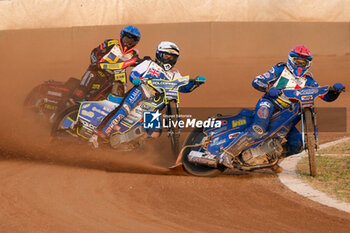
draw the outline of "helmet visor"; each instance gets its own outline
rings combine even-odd
[[[178,56],[174,54],[167,53],[163,53],[162,55],[162,59],[164,63],[171,63],[175,61],[176,61]]]
[[[309,66],[310,64],[310,60],[304,57],[292,57],[292,61],[294,66],[296,67],[300,67],[304,68]]]
[[[139,38],[138,37],[128,33],[124,33],[122,40],[123,45],[129,48],[135,47],[139,40]]]

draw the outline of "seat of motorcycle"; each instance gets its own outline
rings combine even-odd
[[[122,102],[123,98],[123,97],[116,96],[112,94],[109,94],[107,98],[109,101],[120,104]]]

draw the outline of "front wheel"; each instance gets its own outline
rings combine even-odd
[[[166,109],[167,115],[167,120],[169,121],[168,126],[170,126],[170,128],[168,130],[168,135],[171,141],[171,146],[174,156],[176,156],[179,154],[180,150],[180,130],[178,124],[173,124],[178,118],[178,113],[179,115],[177,103],[175,101],[171,101],[167,106],[167,111]]]
[[[191,174],[197,176],[208,177],[212,177],[217,176],[222,173],[225,169],[226,168],[220,165],[219,164],[218,168],[215,168],[199,164],[193,163],[188,160],[188,156],[190,152],[194,150],[196,151],[200,151],[205,150],[201,147],[188,147],[183,151],[182,162],[183,166],[186,171]],[[195,145],[200,143],[205,136],[203,132],[203,128],[195,128],[186,139],[184,145],[184,147],[190,145]]]
[[[59,114],[52,126],[51,135],[51,137],[62,137],[72,135],[70,136],[75,136],[75,134],[71,128],[72,124],[74,124],[78,116],[79,109],[79,105],[76,105],[69,108],[68,108]]]
[[[306,145],[308,153],[309,165],[310,175],[314,177],[317,175],[316,163],[315,156],[315,142],[314,125],[313,120],[312,113],[311,109],[308,109],[308,108],[304,110],[305,119],[306,139]]]

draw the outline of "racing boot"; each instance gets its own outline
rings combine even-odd
[[[224,152],[220,155],[219,160],[219,162],[217,163],[224,165],[226,167],[231,169],[234,168],[232,161],[233,163],[233,157],[225,152]]]
[[[281,173],[283,170],[284,169],[277,164],[275,164],[272,168],[271,166],[271,170],[276,173]]]
[[[93,134],[89,140],[89,142],[92,147],[92,148],[97,149],[99,146],[98,140],[98,136],[97,134]]]

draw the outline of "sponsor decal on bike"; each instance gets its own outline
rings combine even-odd
[[[97,127],[96,126],[92,124],[81,119],[80,120],[80,121],[83,125],[83,127],[89,129],[89,130],[93,130]]]
[[[109,113],[110,111],[111,113],[112,109],[107,107],[108,106],[103,106],[103,110]]]
[[[58,97],[62,97],[62,93],[58,92],[50,91],[48,91],[48,95],[57,96]]]
[[[124,116],[125,115],[121,114],[119,115],[112,121],[110,125],[106,130],[106,132],[107,134],[111,132],[114,127],[119,123]]]
[[[221,120],[221,125],[226,125],[228,123],[227,120]]]
[[[106,116],[109,114],[95,107],[94,108],[93,106],[92,111],[94,111],[102,115]]]
[[[82,110],[81,114],[85,116],[87,116],[91,118],[93,118],[95,114],[92,112],[84,110]]]
[[[147,104],[143,103],[141,105],[141,109],[148,111],[153,110],[151,109],[155,108]]]
[[[56,110],[57,108],[58,107],[53,105],[47,104],[45,104],[44,107],[45,108],[49,110]]]
[[[49,103],[56,104],[60,103],[57,101],[46,98],[45,97],[44,102]]]
[[[211,134],[223,132],[229,129],[228,128],[226,125],[225,127],[221,127],[221,128],[214,130],[216,131]]]
[[[244,125],[246,124],[246,120],[245,119],[241,119],[239,120],[233,120],[232,122],[232,126],[233,128]]]
[[[240,133],[241,132],[235,132],[237,133],[232,133],[228,135],[229,140],[230,139],[233,139],[237,137]]]
[[[305,95],[311,95],[316,94],[318,93],[318,89],[303,89],[301,90],[297,90],[294,92],[296,96]]]
[[[313,98],[313,96],[311,95],[305,95],[307,96],[302,96],[301,99],[302,101],[306,101],[314,99]]]
[[[216,137],[212,142],[213,145],[220,145],[225,143],[226,141],[226,139],[222,138],[221,141],[219,137]]]
[[[90,107],[91,104],[82,104],[82,107],[80,108],[84,109]]]

